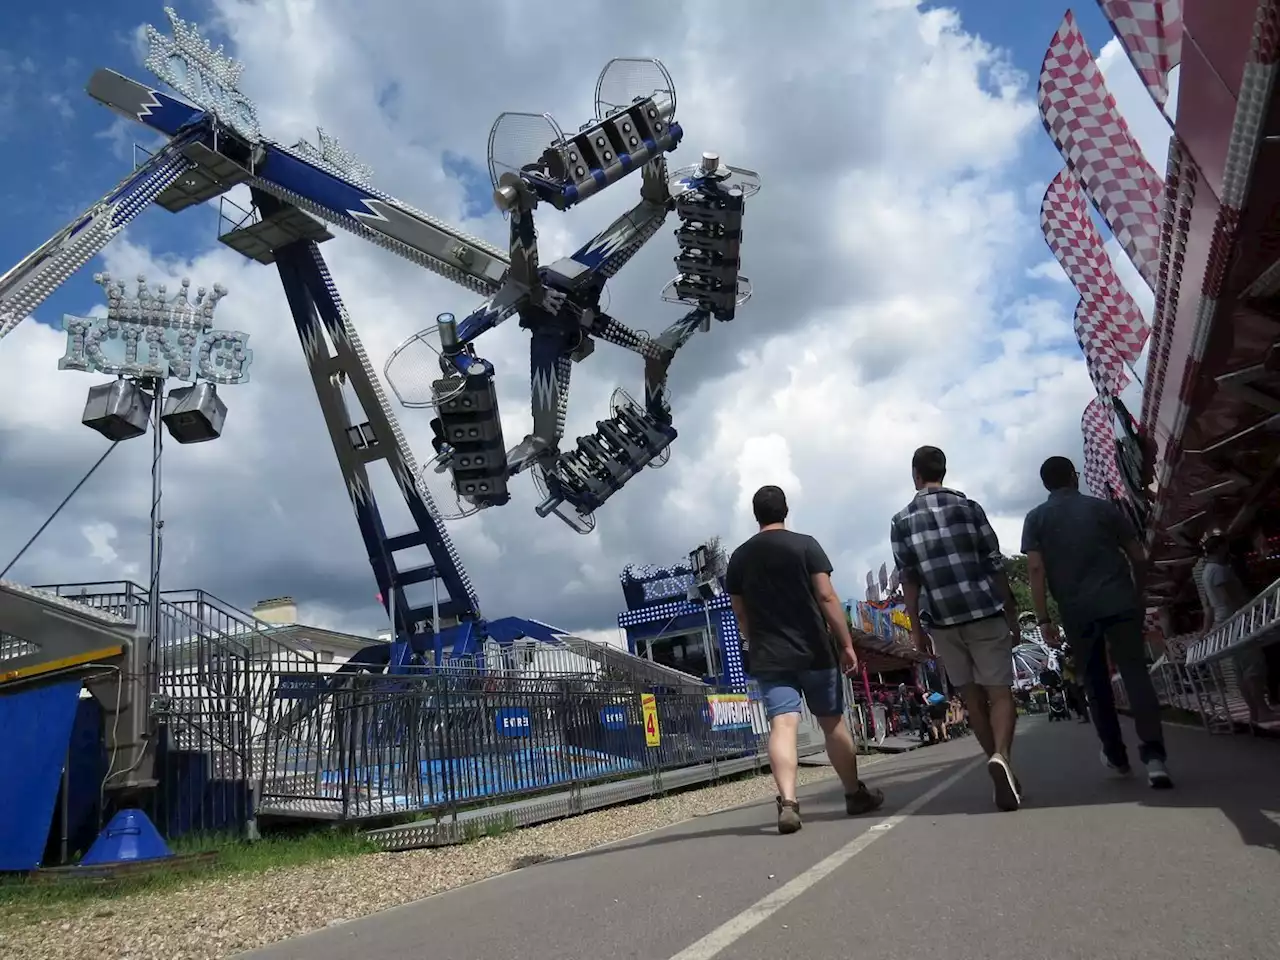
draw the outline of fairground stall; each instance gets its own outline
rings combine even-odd
[[[1046,194],[1041,215],[1047,241],[1081,295],[1075,327],[1098,394],[1083,416],[1086,478],[1094,494],[1115,499],[1133,516],[1149,553],[1148,638],[1157,655],[1158,688],[1168,704],[1194,710],[1211,729],[1231,731],[1250,719],[1234,673],[1236,656],[1253,650],[1264,653],[1271,702],[1276,704],[1277,658],[1274,629],[1280,617],[1280,587],[1274,542],[1280,526],[1276,486],[1280,473],[1280,135],[1280,108],[1274,87],[1280,35],[1280,7],[1272,0],[1157,0],[1141,4],[1100,0],[1100,5],[1156,105],[1170,121],[1171,137],[1163,179],[1146,159],[1125,123],[1070,12],[1046,52],[1040,79],[1040,114],[1065,163]],[[1197,578],[1204,537],[1217,530],[1230,542],[1230,562],[1255,600],[1203,636],[1203,601]],[[1149,323],[1121,283],[1092,219],[1095,210],[1155,296]],[[1128,409],[1120,394],[1141,375],[1141,410]]]

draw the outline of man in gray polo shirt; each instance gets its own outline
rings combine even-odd
[[[1026,555],[1033,602],[1045,641],[1056,648],[1062,641],[1048,615],[1046,585],[1057,602],[1075,660],[1076,673],[1083,678],[1107,768],[1120,775],[1129,775],[1130,766],[1112,692],[1107,657],[1108,649],[1125,685],[1140,743],[1139,752],[1152,788],[1170,788],[1158,698],[1149,674],[1144,651],[1143,610],[1136,584],[1141,584],[1145,555],[1130,524],[1116,504],[1079,493],[1079,475],[1068,458],[1050,457],[1041,467],[1040,476],[1050,496],[1028,514],[1023,527],[1022,550]]]

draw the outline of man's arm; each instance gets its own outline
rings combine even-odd
[[[984,564],[990,572],[992,580],[1001,597],[1006,619],[1015,638],[1019,634],[1018,619],[1018,606],[1009,584],[1005,559],[1000,549],[999,540],[982,507],[976,501],[971,501],[978,534],[979,548]]]
[[[1039,624],[1043,626],[1051,622],[1048,606],[1047,573],[1040,530],[1040,515],[1039,508],[1035,508],[1025,517],[1021,541],[1021,552],[1026,556],[1028,577],[1033,607]]]
[[[745,642],[749,643],[749,624],[745,602],[742,596],[737,594],[731,594],[730,599],[733,612],[737,621],[739,633],[742,638]]]
[[[1123,543],[1123,549],[1130,562],[1135,588],[1140,595],[1145,581],[1147,564],[1145,550],[1136,537],[1132,537]]]
[[[1145,552],[1129,519],[1118,507],[1111,503],[1105,503],[1109,524],[1118,545],[1126,555],[1131,565],[1134,584],[1140,596],[1146,576],[1146,557]]]
[[[1048,595],[1046,585],[1046,571],[1042,553],[1038,550],[1031,550],[1026,553],[1028,576],[1033,607],[1039,623],[1043,625],[1050,622],[1048,606]]]
[[[739,632],[745,642],[748,638],[749,623],[743,594],[745,587],[742,555],[739,547],[731,556],[726,567],[725,580],[725,589],[730,595],[732,609],[737,620]]]
[[[842,650],[853,651],[853,640],[843,607],[827,572],[821,572],[810,575],[813,594],[828,626]]]
[[[930,656],[934,653],[931,640],[921,620],[920,601],[921,585],[915,572],[899,574],[902,585],[905,611],[910,620],[912,641],[917,650]]]
[[[892,553],[902,586],[905,611],[911,623],[911,633],[914,644],[923,652],[928,652],[929,642],[920,619],[920,600],[921,582],[918,569],[918,563],[908,535],[896,520],[891,522],[890,539]]]
[[[853,647],[852,637],[838,596],[829,578],[833,568],[825,552],[816,539],[809,537],[805,549],[805,565],[810,576],[811,590],[828,627],[836,639],[841,650],[852,653]]]

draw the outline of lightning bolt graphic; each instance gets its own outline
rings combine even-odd
[[[147,91],[149,102],[144,102],[139,105],[138,119],[141,120],[146,117],[150,116],[155,109],[159,109],[162,105],[157,96],[157,91],[148,87]]]
[[[625,224],[602,236],[597,244],[592,246],[588,251],[588,255],[597,255],[602,262],[623,247],[631,232],[626,228],[630,224]]]
[[[531,374],[531,389],[535,399],[542,408],[554,410],[558,399],[558,383],[551,369],[541,369]]]

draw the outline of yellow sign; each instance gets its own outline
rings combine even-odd
[[[657,712],[656,697],[652,694],[641,694],[641,705],[646,744],[651,747],[657,747],[660,742],[660,730]]]

